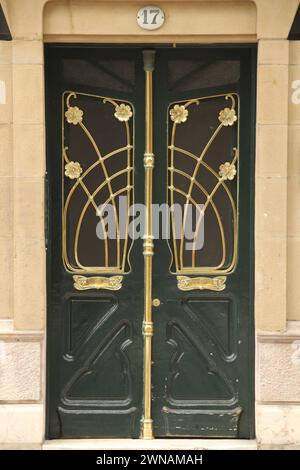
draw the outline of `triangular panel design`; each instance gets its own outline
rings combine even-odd
[[[168,342],[175,350],[171,360],[170,373],[168,379],[168,397],[175,400],[202,401],[227,401],[232,399],[234,395],[233,389],[230,383],[226,378],[224,374],[218,367],[214,359],[210,354],[194,337],[191,331],[187,330],[183,325],[173,322],[168,326]],[[199,377],[199,380],[195,381],[195,377]]]

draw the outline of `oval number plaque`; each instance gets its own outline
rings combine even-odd
[[[145,6],[140,9],[137,14],[137,22],[140,27],[147,30],[154,30],[159,28],[163,25],[165,20],[165,16],[163,10],[160,8],[156,6]]]

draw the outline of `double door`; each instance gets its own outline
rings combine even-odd
[[[123,46],[118,47],[47,45],[46,51],[47,191],[47,275],[48,297],[47,356],[47,434],[49,438],[96,437],[212,437],[253,438],[253,375],[254,355],[253,332],[253,154],[254,91],[253,68],[255,51],[247,47],[228,48]]]

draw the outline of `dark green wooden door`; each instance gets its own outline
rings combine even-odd
[[[253,289],[252,213],[253,169],[253,118],[254,88],[251,73],[251,51],[243,49],[183,49],[164,51],[158,55],[156,74],[161,78],[156,83],[154,108],[158,109],[155,134],[157,162],[155,173],[155,202],[165,200],[183,207],[187,201],[200,203],[205,211],[204,226],[199,227],[199,246],[204,245],[198,250],[184,248],[188,241],[182,237],[173,242],[172,222],[169,246],[162,240],[156,241],[154,261],[153,297],[161,299],[161,305],[153,310],[154,325],[153,398],[154,431],[156,436],[247,437],[253,435],[253,324],[252,311]]]
[[[159,237],[154,240],[153,274],[153,315],[152,414],[155,437],[254,437],[253,415],[253,201],[254,61],[255,51],[247,47],[225,48],[177,47],[156,47],[155,70],[153,74],[154,169],[153,202],[158,205],[167,204],[181,210],[181,231],[173,211],[166,219],[170,229],[161,228]],[[48,331],[47,336],[47,432],[48,438],[69,437],[140,437],[143,412],[143,345],[142,326],[144,311],[143,242],[141,238],[132,239],[133,215],[129,210],[130,206],[143,203],[145,184],[143,162],[145,126],[145,88],[141,45],[116,48],[93,46],[48,45],[46,50],[47,184]],[[105,238],[108,202],[116,224],[114,233]],[[185,232],[188,219],[188,204],[192,205],[192,232],[199,236],[193,244]]]

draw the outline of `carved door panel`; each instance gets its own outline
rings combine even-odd
[[[46,49],[47,73],[47,140],[49,195],[48,296],[48,437],[127,436],[138,437],[140,433],[142,390],[143,346],[141,333],[143,305],[143,264],[141,240],[133,244],[129,234],[129,208],[135,200],[141,202],[143,195],[143,182],[135,177],[142,174],[142,161],[136,156],[143,152],[141,146],[144,125],[136,117],[143,114],[143,75],[141,55],[129,50],[50,47]],[[115,231],[105,238],[107,227],[105,220],[107,208],[112,208]]]
[[[177,48],[173,50],[157,52],[156,71],[160,78],[154,89],[154,109],[159,109],[154,130],[156,162],[154,174],[154,203],[165,200],[175,209],[170,218],[170,235],[168,240],[155,240],[153,263],[153,298],[160,298],[160,305],[153,308],[154,333],[153,340],[153,414],[154,436],[235,437],[248,438],[253,435],[253,327],[252,321],[253,283],[252,219],[253,150],[254,88],[251,69],[253,51],[238,49],[217,50]],[[193,220],[192,239],[189,233],[188,207]],[[182,218],[175,217],[178,207]]]
[[[155,47],[154,67],[149,78],[149,65],[143,56],[144,46],[118,47],[48,45],[46,49],[47,189],[47,273],[48,295],[47,346],[47,434],[49,438],[67,437],[235,437],[248,438],[253,436],[253,187],[253,129],[254,111],[253,48]],[[144,238],[132,239],[132,206],[152,200],[156,204],[178,208],[181,218],[171,211],[156,239],[147,227]],[[115,222],[108,234],[108,217]],[[191,239],[188,229],[198,236]]]

